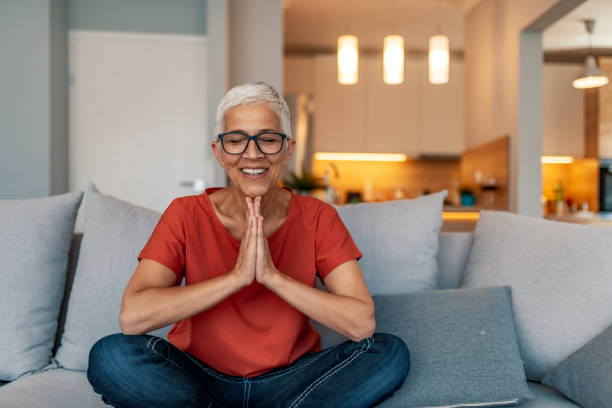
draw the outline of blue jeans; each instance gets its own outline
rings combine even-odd
[[[386,399],[401,386],[408,373],[410,365],[410,354],[404,342],[396,336],[378,333],[360,342],[347,341],[339,345],[317,352],[306,354],[290,365],[278,368],[256,377],[238,377],[226,375],[215,370],[161,338],[149,335],[126,335],[118,333],[101,338],[91,349],[87,376],[95,392],[101,394],[104,402],[115,407],[126,408],[181,407],[335,407],[370,407]]]

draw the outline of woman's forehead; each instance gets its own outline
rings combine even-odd
[[[251,103],[253,104],[241,105],[232,108],[228,110],[224,117],[226,130],[243,129],[241,130],[254,129],[279,129],[280,121],[276,113],[265,103]]]

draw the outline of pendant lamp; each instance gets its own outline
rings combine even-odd
[[[384,38],[383,55],[383,81],[387,84],[401,84],[404,80],[404,39],[399,35],[389,35]]]
[[[444,84],[448,82],[449,74],[449,40],[447,36],[441,35],[436,35],[429,38],[429,54],[428,58],[429,66],[429,81],[433,84]]]
[[[584,20],[586,30],[589,37],[589,55],[587,55],[585,62],[585,70],[581,76],[574,80],[572,84],[574,88],[581,89],[594,88],[606,85],[609,81],[606,75],[598,69],[594,55],[592,54],[591,39],[595,21],[590,19],[588,20]]]
[[[358,40],[356,36],[352,35],[342,35],[338,38],[337,45],[337,64],[338,82],[341,84],[354,84],[358,82]]]

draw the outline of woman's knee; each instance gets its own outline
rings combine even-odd
[[[387,369],[394,371],[400,377],[404,377],[408,374],[410,367],[410,352],[404,341],[399,337],[391,334],[383,333],[375,333],[373,337],[375,346],[378,352],[382,354],[382,358],[385,362]]]
[[[92,347],[89,353],[88,372],[88,377],[91,381],[101,376],[114,375],[125,372],[128,368],[128,361],[136,355],[137,355],[139,350],[146,350],[142,347],[153,336],[129,336],[121,333],[117,333],[100,338]]]

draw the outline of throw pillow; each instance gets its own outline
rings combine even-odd
[[[510,287],[497,288],[440,290],[408,294],[375,296],[377,331],[392,333],[402,338],[411,351],[411,366],[409,374],[401,388],[395,392],[393,398],[382,403],[380,407],[487,407],[515,405],[534,398],[528,387],[519,351],[513,318]]]
[[[40,199],[0,200],[0,311],[0,380],[11,381],[23,375],[44,368],[50,361],[66,277],[69,251],[76,215],[83,193],[75,192]]]
[[[447,192],[444,191],[414,199],[374,203],[365,203],[340,206],[337,211],[363,255],[359,262],[367,285],[372,294],[410,293],[422,290],[429,290],[437,288],[437,264],[436,259],[439,243],[438,235],[442,224],[442,208]]]
[[[86,370],[88,365],[88,357],[90,349],[97,340],[107,335],[121,331],[118,320],[123,292],[138,263],[137,257],[149,238],[159,219],[161,214],[97,192],[94,185],[90,185],[86,193],[85,204],[84,231],[76,270],[68,305],[64,330],[55,360],[59,366],[74,370]],[[150,333],[164,338],[170,328],[166,327]]]
[[[609,275],[612,270],[612,253],[609,248],[612,237],[612,229],[604,226],[588,226],[557,222],[503,212],[483,211],[476,227],[472,248],[461,287],[511,286],[517,331],[528,379],[539,380],[562,361],[607,327],[612,321],[612,280]]]
[[[567,358],[563,362],[544,377],[543,383],[556,389],[585,408],[599,408],[609,405],[612,400],[612,325],[603,332]]]

